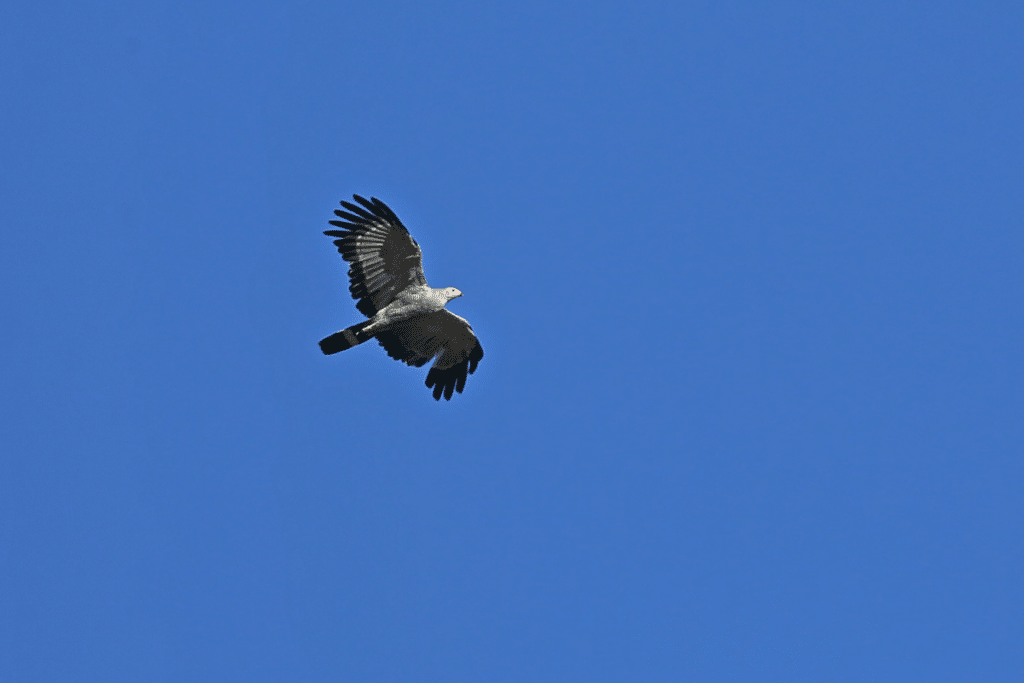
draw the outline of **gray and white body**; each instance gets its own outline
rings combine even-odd
[[[349,211],[335,210],[335,214],[345,221],[329,221],[343,230],[325,230],[326,235],[339,238],[334,241],[344,259],[349,262],[350,293],[357,302],[357,309],[370,319],[322,339],[320,345],[324,354],[334,354],[375,337],[391,357],[418,368],[431,359],[436,359],[425,381],[438,401],[442,394],[450,401],[453,391],[462,392],[468,375],[473,373],[484,352],[467,321],[444,309],[448,301],[463,295],[457,288],[430,288],[422,271],[422,255],[418,245],[398,218],[382,201],[353,195],[361,207],[342,200],[341,205]]]
[[[392,324],[422,313],[432,313],[442,311],[449,301],[462,295],[461,291],[453,287],[438,289],[423,285],[411,285],[397,295],[393,301],[371,318],[368,330],[385,329]]]

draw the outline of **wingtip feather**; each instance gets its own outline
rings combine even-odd
[[[354,214],[361,218],[357,219],[361,222],[373,219],[373,214],[356,205],[346,201],[341,201],[340,204]],[[334,211],[338,214],[338,209]]]

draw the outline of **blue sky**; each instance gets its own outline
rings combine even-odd
[[[12,681],[554,681],[1018,681],[1024,676],[1022,275],[1024,10],[1011,2],[861,2],[539,3],[5,3],[0,10],[0,350],[3,354],[0,441],[0,678]],[[324,358],[316,341],[361,319],[348,295],[344,264],[323,231],[338,201],[356,193],[383,198],[421,243],[428,282],[464,291],[449,309],[471,321],[487,354],[461,396],[435,403],[419,370],[391,361],[375,343]]]

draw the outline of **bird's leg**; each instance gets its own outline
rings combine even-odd
[[[391,317],[386,308],[377,313],[370,321],[369,325],[363,329],[363,334],[374,334],[391,323]]]

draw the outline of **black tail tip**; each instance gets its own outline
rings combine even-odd
[[[319,341],[319,345],[321,350],[324,355],[331,355],[346,350],[352,346],[345,337],[344,332],[338,332]]]

